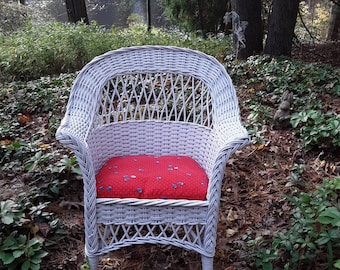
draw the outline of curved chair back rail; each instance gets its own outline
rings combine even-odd
[[[213,258],[215,250],[220,194],[226,163],[230,155],[249,142],[248,134],[240,120],[238,102],[233,84],[225,69],[216,59],[201,52],[183,48],[164,46],[138,46],[115,50],[95,58],[83,68],[77,77],[72,88],[65,116],[56,134],[57,139],[74,151],[83,175],[84,185],[84,215],[86,252],[89,259],[91,269],[95,269],[100,256],[122,247],[139,243],[149,243],[170,244],[199,252],[202,256],[202,266],[204,270],[213,269]],[[206,200],[171,200],[123,198],[97,198],[95,176],[109,158],[116,156],[141,155],[142,154],[161,156],[166,155],[182,155],[192,157],[205,171],[209,180]]]

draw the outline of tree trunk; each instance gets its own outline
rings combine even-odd
[[[87,24],[89,24],[89,22],[86,7],[85,0],[65,0],[66,7],[68,16],[68,21],[72,23],[76,23],[77,22],[82,21]]]
[[[240,21],[244,21],[248,23],[244,31],[245,43],[245,47],[238,50],[237,57],[240,59],[245,59],[249,56],[256,54],[261,53],[263,49],[263,31],[261,15],[261,0],[232,0],[232,10],[236,12],[239,15]],[[234,33],[234,49],[236,49],[237,36]]]
[[[152,29],[151,22],[151,9],[150,0],[146,0],[146,4],[147,18],[147,31],[150,32],[151,32],[151,27]]]
[[[264,53],[275,56],[291,56],[292,43],[294,35],[294,31],[298,12],[299,4],[300,0],[273,0],[272,10],[269,19],[268,34],[265,46]]]
[[[340,6],[335,4],[333,4],[331,11],[331,15],[330,20],[327,37],[327,40],[331,40],[335,41],[339,40],[340,30]]]
[[[203,10],[201,1],[199,1],[197,2],[198,8],[198,15],[200,23],[200,30],[204,31],[203,32],[204,35],[205,33],[204,28],[205,30],[203,19]]]

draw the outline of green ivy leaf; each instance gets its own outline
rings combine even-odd
[[[4,224],[8,225],[14,222],[14,216],[15,216],[12,210],[14,208],[15,204],[13,201],[9,200],[5,201],[1,201],[0,206],[0,210],[1,220]]]
[[[340,259],[339,259],[335,262],[334,266],[335,268],[340,269]]]
[[[339,190],[340,188],[340,177],[336,178],[334,180],[334,189],[335,189]]]
[[[13,253],[13,257],[16,258],[18,258],[22,256],[25,252],[24,250],[15,250]]]
[[[315,241],[317,244],[317,245],[321,246],[324,245],[330,241],[331,239],[328,235],[327,233],[327,236],[325,236],[320,238]]]
[[[40,244],[40,242],[37,238],[33,238],[29,241],[28,246],[31,247],[32,247],[37,244]]]
[[[21,270],[28,270],[30,267],[30,261],[27,260],[25,261],[24,262],[21,266]]]
[[[335,207],[328,207],[321,213],[320,214],[317,220],[321,223],[327,225],[332,224],[330,225],[336,226],[340,226],[340,211]]]
[[[4,264],[7,265],[12,263],[15,259],[15,258],[12,253],[8,253],[0,252],[0,257]]]
[[[19,237],[17,239],[19,244],[25,244],[27,239],[27,236],[25,235],[19,235]]]
[[[78,175],[82,175],[81,169],[78,167],[72,167],[71,171],[73,171],[71,172]]]
[[[268,263],[263,263],[263,270],[272,270],[273,268],[273,267],[272,263],[266,262]]]
[[[314,250],[316,250],[317,249],[314,243],[312,242],[308,242],[307,245],[308,247]]]
[[[330,238],[335,241],[340,242],[340,231],[338,225],[337,227],[331,228],[328,233]]]
[[[48,252],[41,250],[35,254],[34,257],[34,261],[33,259],[33,257],[31,261],[33,261],[36,263],[34,264],[40,264],[41,261],[43,257],[47,256],[48,254]]]
[[[5,224],[8,225],[13,223],[14,221],[14,215],[9,213],[5,214],[7,215],[1,217],[1,221]]]
[[[15,240],[11,234],[8,238],[5,238],[7,239],[3,242],[2,247],[3,250],[7,250],[9,249],[10,251],[15,244],[16,244]]]
[[[40,270],[40,264],[33,264],[31,260],[30,269],[33,270]]]

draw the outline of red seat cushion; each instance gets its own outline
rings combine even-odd
[[[188,199],[205,200],[207,191],[208,178],[204,170],[196,161],[189,157],[185,156],[162,156],[139,155],[135,156],[123,156],[113,157],[107,161],[96,176],[97,198],[130,198],[153,199]]]

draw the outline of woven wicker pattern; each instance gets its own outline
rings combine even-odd
[[[82,69],[74,83],[67,107],[66,115],[57,131],[57,139],[74,151],[83,174],[84,186],[84,215],[86,250],[91,269],[95,269],[100,257],[110,251],[134,244],[147,243],[168,244],[199,252],[202,256],[202,270],[213,269],[213,258],[215,250],[220,196],[220,192],[226,163],[231,154],[249,142],[248,134],[240,120],[238,102],[233,85],[223,66],[214,58],[200,52],[176,47],[152,46],[139,46],[112,51],[95,58]],[[108,199],[97,199],[95,176],[103,165],[110,157],[126,155],[180,155],[192,157],[203,167],[209,178],[207,201],[172,200]]]

